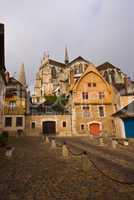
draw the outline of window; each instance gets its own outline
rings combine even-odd
[[[115,111],[119,110],[118,109],[117,104],[114,104]]]
[[[104,92],[99,92],[99,99],[104,99],[105,95]]]
[[[88,92],[83,92],[82,95],[83,100],[84,99],[88,99]]]
[[[63,121],[63,126],[65,129],[66,125],[66,121]]]
[[[79,65],[79,72],[80,74],[83,73],[83,67],[81,63]]]
[[[89,106],[83,106],[83,110],[87,112],[88,110],[89,112]]]
[[[35,129],[35,122],[32,122],[31,124],[31,128],[34,129]]]
[[[24,126],[23,125],[23,118],[21,117],[17,117],[16,120],[16,127]]]
[[[56,79],[56,74],[57,76],[56,72],[56,68],[54,67],[53,67],[51,72],[52,74],[52,78],[55,79]]]
[[[37,102],[38,104],[40,100],[40,98],[39,97],[36,98]]]
[[[99,106],[99,115],[100,117],[104,117],[104,106]]]
[[[92,84],[90,83],[88,83],[88,87],[91,87]]]
[[[10,101],[9,104],[9,109],[14,110],[16,106],[16,101]]]
[[[85,105],[84,107],[83,105],[83,116],[86,117],[90,117],[89,106]]]
[[[5,120],[5,127],[11,127],[12,125],[12,118],[10,117],[6,117]]]
[[[84,130],[84,124],[81,124],[80,128],[82,129],[80,130]]]
[[[96,87],[96,83],[93,83],[89,82],[88,85],[88,87]]]

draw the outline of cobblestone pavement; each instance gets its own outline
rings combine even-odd
[[[3,152],[0,152],[0,200],[93,200],[91,199],[102,200],[108,199],[115,200],[125,200],[134,199],[134,186],[130,186],[118,184],[110,180],[103,176],[91,165],[89,165],[89,169],[86,173],[82,171],[82,161],[81,157],[76,157],[72,156],[67,160],[63,160],[61,152],[61,148],[59,147],[55,150],[50,149],[50,144],[41,144],[41,139],[34,137],[28,137],[24,138],[22,137],[20,138],[10,138],[10,144],[15,147],[12,158],[8,160],[4,156]],[[107,165],[103,166],[103,170],[107,172],[112,176],[115,176],[114,172],[109,169]],[[132,177],[134,174],[132,174],[133,166],[131,166],[130,171]],[[92,149],[92,153],[96,151],[96,149]],[[104,153],[106,152],[101,151],[100,154]],[[131,177],[129,173],[128,178]],[[130,148],[130,152],[132,153]]]

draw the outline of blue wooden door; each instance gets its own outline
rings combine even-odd
[[[125,128],[126,138],[134,138],[134,119],[125,119],[124,122]]]

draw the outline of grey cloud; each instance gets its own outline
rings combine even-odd
[[[22,1],[14,0],[5,0],[1,2],[0,13],[0,21],[6,23],[6,65],[10,72],[18,71],[18,67],[22,61],[25,63],[27,75],[28,83],[31,86],[34,82],[35,74],[38,69],[39,63],[45,49],[48,49],[51,57],[63,61],[64,59],[64,47],[67,43],[69,50],[71,60],[76,56],[81,55],[90,60],[96,64],[99,64],[107,60],[120,67],[127,72],[132,73],[134,62],[133,58],[134,44],[134,28],[133,23],[134,15],[133,11],[134,5],[134,0],[37,0],[20,0]]]

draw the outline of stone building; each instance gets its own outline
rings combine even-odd
[[[90,135],[99,136],[105,133],[112,135],[116,134],[116,126],[114,118],[113,119],[112,114],[120,110],[123,105],[127,103],[128,97],[131,102],[133,91],[133,84],[129,89],[126,83],[128,79],[126,74],[125,74],[118,68],[109,63],[102,64],[102,65],[97,67],[89,61],[85,59],[80,56],[69,62],[67,50],[66,48],[65,53],[65,64],[52,60],[47,56],[44,57],[36,77],[35,89],[35,93],[32,97],[32,101],[30,107],[30,112],[26,116],[26,135],[40,135],[41,133],[48,134],[53,134],[61,136],[64,135]],[[61,98],[65,98],[66,102],[67,103],[63,104],[56,101]]]
[[[112,86],[107,82],[92,63],[88,61],[81,57],[78,57],[71,62],[67,64],[66,69],[66,74],[68,74],[68,85],[66,95],[63,97],[67,100],[65,104],[58,101],[63,95],[54,96],[49,94],[45,96],[44,102],[36,103],[32,103],[31,106],[29,115],[26,116],[27,135],[40,135],[41,133],[48,134],[54,134],[58,136],[69,135],[90,135],[99,136],[104,133],[115,135],[115,130],[114,121],[111,115],[118,110],[117,107],[119,100],[119,95],[114,91]]]
[[[41,103],[45,101],[45,96],[57,95],[61,95],[66,94],[68,86],[68,74],[66,73],[67,71],[67,64],[68,62],[67,49],[66,52],[65,64],[60,62],[58,62],[49,58],[48,54],[44,56],[38,71],[36,75],[36,79],[35,86],[34,94],[32,97],[33,104],[34,103]]]
[[[4,97],[6,84],[6,80],[5,71],[6,71],[5,67],[5,63],[4,48],[4,24],[0,24],[0,132],[3,128],[3,124],[2,126],[3,122],[4,108]]]
[[[21,65],[18,81],[12,77],[8,77],[8,72],[6,75],[8,81],[5,94],[4,113],[5,114],[3,124],[4,126],[4,130],[10,131],[14,135],[18,130],[22,130],[28,136],[39,136],[42,134],[49,134],[59,136],[77,136],[81,135],[86,136],[91,135],[98,137],[103,134],[116,135],[116,121],[114,120],[113,113],[115,113],[128,103],[128,100],[132,102],[134,91],[133,82],[118,68],[107,62],[97,67],[94,64],[80,56],[69,62],[67,47],[65,50],[65,61],[63,63],[50,59],[49,55],[45,55],[42,60],[37,73],[36,76],[34,91],[34,95],[28,100],[29,93],[27,91],[27,87],[25,75],[24,64]]]
[[[89,63],[86,70],[81,76],[70,88],[70,101],[72,113],[72,131],[74,135],[82,134],[83,135],[87,135],[91,134],[95,136],[99,136],[104,133],[107,133],[113,135],[115,134],[114,129],[113,121],[111,116],[115,111],[115,104],[117,104],[119,98],[115,98],[115,94],[112,88],[106,81],[100,73],[99,73],[94,65]]]
[[[108,83],[112,85],[114,90],[116,90],[116,94],[117,92],[120,96],[120,102],[118,104],[118,108],[120,109],[124,107],[133,101],[134,97],[134,83],[126,74],[122,72],[120,68],[116,67],[110,63],[108,62],[106,62],[97,67],[98,70],[102,75]]]
[[[22,80],[21,78],[22,83],[21,83],[17,80],[14,78],[9,76],[8,79],[8,81],[6,87],[4,105],[4,115],[3,126],[4,130],[9,132],[11,135],[15,135],[19,129],[21,132],[25,132],[25,117],[27,109],[27,93],[25,81],[25,77],[22,68],[24,67],[21,67],[20,70],[22,74],[21,75]]]
[[[110,63],[108,62],[106,62],[102,64],[97,67],[97,70],[101,73],[108,83],[114,86],[120,94],[121,95],[133,95],[134,93],[134,84],[132,80],[131,82],[131,80],[126,74],[122,72],[120,68],[116,67]]]

